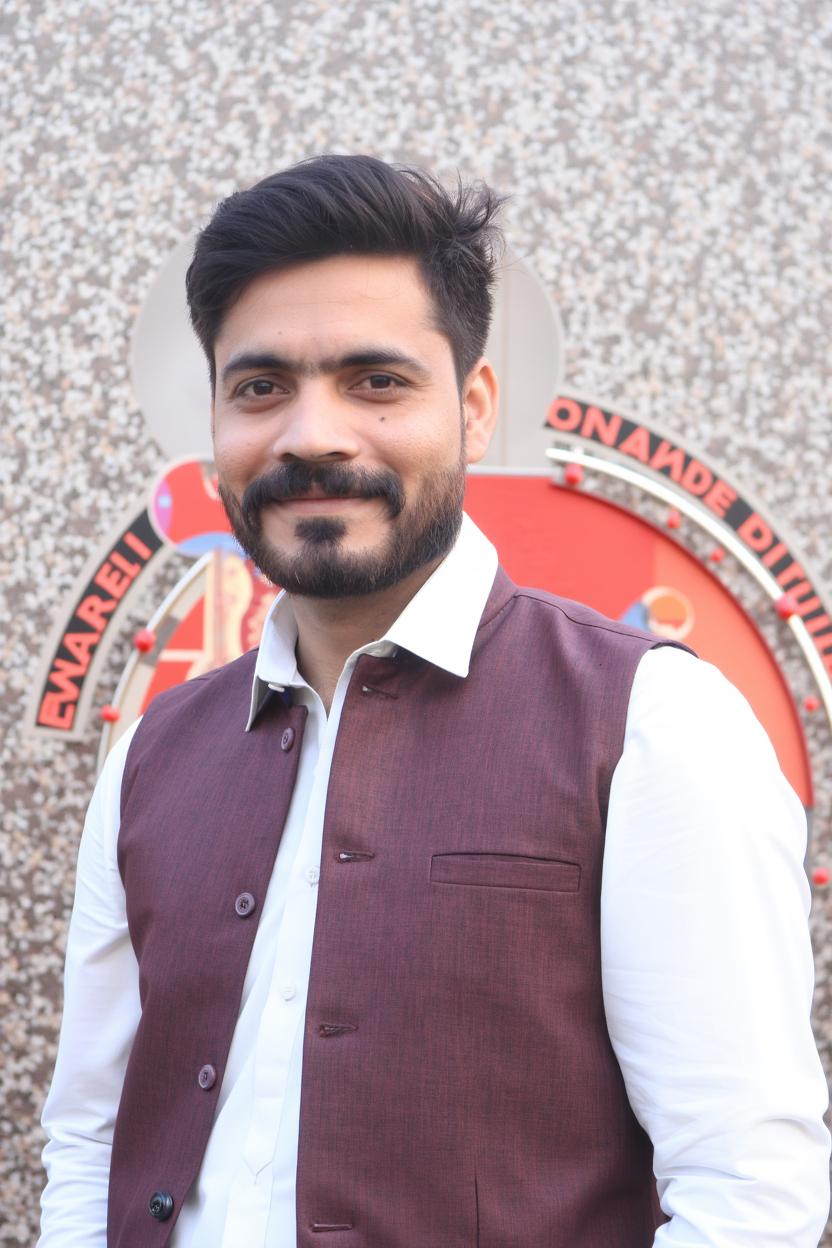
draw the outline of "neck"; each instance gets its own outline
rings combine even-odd
[[[296,654],[299,671],[308,684],[316,691],[329,711],[336,686],[347,659],[356,650],[382,637],[442,560],[437,559],[419,569],[408,578],[378,593],[343,599],[318,599],[293,595],[292,603],[298,630]]]

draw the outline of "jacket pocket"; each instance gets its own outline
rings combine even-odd
[[[580,890],[581,865],[569,862],[506,854],[486,853],[447,853],[433,855],[431,861],[430,879],[432,883],[506,888],[527,889],[573,893]]]

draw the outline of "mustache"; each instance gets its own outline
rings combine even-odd
[[[333,498],[358,497],[369,499],[379,498],[386,501],[391,518],[398,516],[404,505],[405,497],[403,485],[398,475],[388,470],[378,470],[344,464],[324,464],[314,465],[300,461],[278,465],[249,484],[244,491],[240,504],[243,519],[248,526],[258,528],[261,509],[270,504],[283,502],[306,495],[315,487],[325,496]]]

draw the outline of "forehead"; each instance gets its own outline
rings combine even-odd
[[[248,285],[227,313],[214,346],[218,364],[240,349],[255,347],[276,349],[293,356],[347,349],[370,340],[404,344],[430,352],[449,345],[435,326],[433,303],[423,281],[417,261],[410,257],[336,256],[263,274]]]

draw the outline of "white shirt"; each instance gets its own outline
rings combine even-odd
[[[828,1094],[808,1022],[814,970],[806,925],[810,896],[803,865],[806,831],[803,808],[780,772],[772,747],[744,699],[716,669],[676,649],[649,651],[639,664],[630,700],[623,753],[612,780],[604,860],[601,926],[603,986],[608,1028],[634,1111],[651,1138],[662,1207],[672,1219],[656,1233],[655,1248],[816,1248],[827,1215],[829,1137],[822,1121]],[[498,563],[494,548],[466,516],[457,544],[382,639],[349,656],[328,713],[297,670],[292,600],[281,595],[269,612],[257,661],[251,711],[268,685],[289,689],[308,710],[297,781],[252,952],[214,1124],[197,1182],[184,1204],[172,1238],[172,1248],[296,1248],[295,1191],[303,1035],[327,784],[344,696],[358,655],[403,647],[462,678],[467,675],[471,648]],[[104,1248],[110,1146],[125,1068],[139,1016],[138,972],[127,929],[124,893],[116,862],[121,776],[132,730],[113,749],[96,788],[83,833],[66,961],[65,1006],[56,1070],[42,1120],[48,1136],[41,1248]]]

